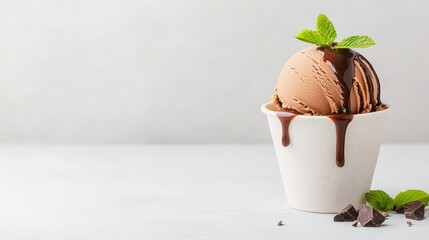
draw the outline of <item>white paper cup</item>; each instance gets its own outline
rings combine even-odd
[[[338,167],[336,163],[336,130],[334,122],[326,116],[312,116],[298,115],[291,122],[289,128],[290,144],[286,148],[282,144],[282,127],[276,112],[267,108],[271,103],[263,104],[261,109],[267,116],[281,173],[289,205],[293,208],[305,211],[324,213],[334,213],[351,203],[357,208],[364,203],[364,194],[370,190],[372,180],[377,160],[384,127],[387,121],[390,109],[364,114],[356,114],[348,126],[346,131],[344,152],[345,162],[344,167]]]

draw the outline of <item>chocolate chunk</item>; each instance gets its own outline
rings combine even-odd
[[[411,206],[413,203],[418,202],[420,201],[416,201],[411,203],[410,203],[402,206],[398,208],[395,206],[394,205],[394,210],[398,213],[404,214],[407,208]]]
[[[420,201],[416,201],[412,203],[407,205],[405,208],[405,217],[411,219],[418,220],[422,220],[426,217],[424,217],[425,211],[425,205]]]
[[[358,215],[357,211],[356,210],[352,204],[350,204],[343,209],[335,216],[334,217],[334,221],[337,222],[351,222],[356,220]]]
[[[372,207],[368,205],[362,205],[360,209],[359,214],[357,219],[361,226],[366,227],[378,227],[385,221],[385,217],[378,211]]]
[[[393,211],[394,209],[397,213],[404,214],[406,209],[411,203],[408,204],[406,204],[398,208],[396,205],[393,207]]]
[[[402,206],[401,207],[396,209],[395,207],[395,210],[396,212],[402,214],[404,214],[405,210],[405,208],[406,207]]]

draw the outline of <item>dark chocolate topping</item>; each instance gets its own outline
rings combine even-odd
[[[377,103],[372,103],[372,111],[374,111],[375,110],[377,106],[381,106],[384,104],[381,102],[380,83],[378,76],[375,71],[373,67],[367,59],[363,56],[359,54],[359,57],[362,61],[366,63],[366,66],[365,64],[360,64],[364,66],[364,67],[369,66],[370,70],[368,70],[365,71],[366,76],[367,75],[369,71],[371,71],[375,77],[376,83],[378,88],[377,95]],[[373,88],[373,84],[370,84],[372,85],[369,85],[371,89],[370,90],[374,89]],[[373,98],[373,95],[371,95],[371,102]],[[373,90],[369,93],[373,94]],[[372,79],[367,77],[366,77],[368,79]],[[370,82],[372,83],[372,81]]]
[[[425,205],[420,201],[415,201],[405,206],[405,217],[410,219],[419,220],[423,220],[425,217]]]
[[[355,51],[348,49],[335,49],[323,47],[319,47],[318,50],[323,53],[323,59],[336,75],[339,82],[341,86],[343,94],[344,105],[342,109],[338,109],[339,113],[351,114],[352,113],[350,97],[353,88],[353,84],[355,80],[355,61],[359,63],[363,70],[369,90],[372,107],[371,111],[375,111],[377,106],[381,105],[380,94],[380,86],[378,77],[371,64],[361,55]],[[374,96],[374,83],[372,73],[375,77],[375,81],[377,85],[378,92],[376,97],[377,99],[377,103],[373,102]],[[364,109],[359,109],[359,112],[363,110]]]
[[[339,114],[337,115],[329,115],[328,117],[334,122],[336,130],[336,163],[338,167],[343,167],[345,163],[345,155],[344,157],[345,149],[345,144],[346,130],[348,126],[348,125],[352,120],[354,116],[353,115]]]
[[[356,220],[358,215],[358,213],[352,204],[350,204],[343,209],[336,215],[334,217],[334,221],[337,222],[352,222]]]
[[[366,227],[378,227],[385,221],[385,217],[379,212],[372,207],[368,205],[362,205],[359,212],[358,219],[357,219],[361,226]]]
[[[285,111],[279,111],[278,110],[277,115],[280,120],[282,127],[282,144],[285,148],[286,147],[290,144],[289,127],[291,122],[297,115],[293,113]]]
[[[400,214],[404,214],[405,210],[405,207],[403,206],[401,207],[396,209],[395,207],[394,209],[395,211]]]

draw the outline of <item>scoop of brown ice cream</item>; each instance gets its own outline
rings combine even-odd
[[[273,103],[281,109],[292,110],[302,114],[311,115],[325,115],[341,113],[355,114],[362,113],[366,113],[378,110],[382,108],[380,98],[380,88],[378,78],[370,63],[361,55],[350,49],[330,49],[313,46],[297,53],[290,58],[284,66],[280,74],[273,98]]]

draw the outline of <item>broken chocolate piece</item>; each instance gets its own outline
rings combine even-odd
[[[357,219],[361,226],[366,227],[378,227],[385,221],[385,217],[378,211],[372,207],[365,204],[361,206],[358,217]]]
[[[411,203],[407,203],[409,204],[406,204],[398,208],[397,206],[394,206],[393,209],[394,210],[398,213],[403,214],[405,213],[405,211],[407,208]]]
[[[350,204],[343,209],[335,216],[334,217],[334,221],[337,222],[351,222],[356,220],[358,215],[358,213],[352,204]]]
[[[402,214],[404,214],[405,210],[405,208],[406,207],[402,206],[401,207],[396,209],[395,207],[395,210],[396,212]]]
[[[394,205],[394,209],[397,213],[404,214],[406,210],[410,205],[414,203],[414,202],[410,203],[409,203],[398,208],[395,206]]]
[[[283,226],[284,225],[281,219],[277,224],[277,226]]]
[[[416,201],[412,203],[407,205],[405,208],[405,217],[411,219],[418,220],[422,220],[426,217],[424,217],[425,211],[425,205],[420,201]]]

